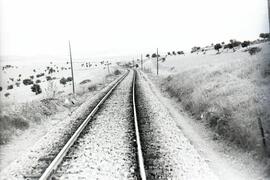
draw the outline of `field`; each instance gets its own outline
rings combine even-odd
[[[107,83],[114,79],[114,73],[116,69],[116,65],[113,63],[109,73],[104,61],[96,62],[74,62],[75,89],[76,95],[72,95],[72,82],[70,66],[69,62],[53,61],[36,63],[27,61],[23,62],[18,62],[14,61],[8,62],[1,61],[1,80],[0,84],[1,88],[0,94],[1,98],[0,125],[0,144],[6,144],[12,137],[21,135],[25,130],[48,119],[53,115],[60,112],[67,111],[67,112],[83,103],[83,98],[85,94],[93,93],[101,89]],[[39,86],[40,89],[35,90],[34,85]]]
[[[184,55],[168,56],[164,62],[160,62],[159,82],[160,88],[178,101],[180,105],[198,121],[202,122],[203,124],[214,132],[214,139],[222,139],[245,150],[255,152],[255,155],[264,156],[264,147],[262,141],[261,129],[258,123],[260,118],[262,124],[264,133],[267,138],[265,143],[269,144],[270,124],[269,120],[270,116],[270,94],[270,63],[269,59],[270,55],[270,47],[269,43],[253,45],[263,49],[258,53],[252,56],[247,52],[245,52],[246,48],[241,48],[234,52],[231,50],[223,50],[219,55],[216,50],[211,49],[204,53],[201,52],[192,54],[188,53]],[[145,65],[148,72],[155,73],[156,60],[149,60]]]

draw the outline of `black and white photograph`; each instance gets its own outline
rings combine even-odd
[[[31,0],[0,0],[0,180],[173,180],[270,180],[270,0]]]

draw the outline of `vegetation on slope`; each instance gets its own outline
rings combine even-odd
[[[262,122],[266,136],[268,136],[267,143],[270,144],[270,110],[270,62],[269,58],[270,56],[269,45],[267,47],[255,56],[251,56],[246,59],[241,59],[234,62],[227,62],[201,66],[190,69],[168,77],[162,80],[162,88],[172,96],[176,97],[180,101],[184,108],[192,114],[197,119],[206,123],[216,134],[215,138],[219,138],[226,139],[243,148],[249,150],[257,150],[261,152],[262,148],[262,138],[260,129],[258,123],[258,117]]]

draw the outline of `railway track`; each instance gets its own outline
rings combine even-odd
[[[51,179],[56,179],[67,178],[71,179],[80,177],[103,178],[115,175],[114,179],[146,179],[142,149],[140,141],[139,128],[137,119],[136,102],[136,71],[130,71],[125,74],[109,91],[96,106],[79,127],[41,175],[40,180]],[[110,172],[111,169],[111,174],[105,174]]]

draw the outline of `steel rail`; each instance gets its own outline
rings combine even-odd
[[[96,113],[99,108],[110,95],[113,91],[128,74],[130,72],[128,71],[120,78],[106,94],[99,102],[87,117],[84,121],[75,132],[65,145],[57,155],[47,168],[43,173],[39,179],[40,180],[46,180],[50,178],[53,172],[54,173],[56,171],[59,165],[62,161],[63,159],[66,155],[70,148],[74,143],[77,139],[85,127],[86,127],[90,120],[92,116]]]
[[[137,153],[139,166],[140,176],[141,180],[146,180],[146,175],[144,165],[144,161],[142,151],[140,139],[138,123],[137,117],[136,104],[136,73],[137,73],[135,69],[134,71],[133,80],[132,94],[133,98],[133,103],[134,117],[135,129],[136,135],[137,149]]]

